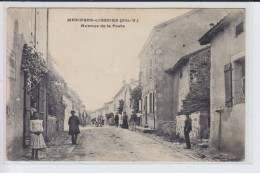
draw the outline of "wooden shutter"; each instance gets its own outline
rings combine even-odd
[[[153,95],[153,102],[152,107],[153,105],[152,109],[153,107],[153,114],[154,112],[154,92]]]
[[[149,115],[150,111],[150,95],[148,93],[147,98],[146,106],[147,108],[147,112]]]
[[[232,107],[233,103],[232,88],[232,67],[231,63],[229,63],[224,66],[224,70],[225,86],[225,103],[227,107]]]
[[[43,121],[44,130],[43,134],[45,138],[47,135],[47,129],[46,112],[46,84],[43,78],[42,80],[39,84],[39,105],[38,103],[39,109],[39,115],[40,117]]]

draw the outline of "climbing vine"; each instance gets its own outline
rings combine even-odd
[[[26,84],[25,88],[27,93],[30,94],[32,90],[33,89],[34,89],[41,80],[43,78],[47,75],[48,71],[47,65],[45,60],[42,57],[42,53],[38,52],[37,52],[35,48],[25,44],[23,48],[22,57],[22,62],[21,67],[24,72],[25,72],[26,76]]]
[[[190,65],[191,70],[190,79],[191,82],[190,87],[190,91],[189,93],[183,101],[182,111],[180,111],[180,114],[191,113],[199,111],[205,111],[209,112],[210,108],[210,48],[209,50],[208,48],[203,51],[193,57],[192,57]]]

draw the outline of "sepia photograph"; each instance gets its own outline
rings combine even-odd
[[[240,8],[101,8],[9,7],[6,11],[6,80],[5,161],[36,162],[40,161],[137,162],[230,162],[242,163],[246,162],[246,116],[245,112],[246,40],[246,9]]]

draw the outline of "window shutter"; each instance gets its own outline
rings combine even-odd
[[[150,93],[149,100],[149,105],[150,111],[148,112],[152,113],[152,93]]]
[[[148,93],[147,98],[147,106],[146,104],[147,108],[147,112],[149,115],[150,111],[150,98],[148,97],[150,97]]]
[[[154,93],[152,93],[153,95],[153,105],[152,103],[153,109],[153,114],[154,112]]]
[[[233,102],[232,89],[232,67],[231,63],[224,65],[224,70],[225,86],[225,103],[227,107],[232,107],[233,103],[232,100]]]

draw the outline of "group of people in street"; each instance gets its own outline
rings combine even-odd
[[[39,160],[38,154],[40,149],[41,150],[47,147],[46,146],[43,135],[44,130],[43,127],[43,121],[39,116],[39,114],[37,108],[37,103],[33,103],[33,105],[31,108],[30,128],[31,138],[30,142],[32,150],[31,160]],[[75,115],[75,111],[73,109],[71,112],[71,116],[69,119],[68,123],[69,127],[69,131],[68,134],[72,136],[71,137],[72,145],[78,145],[77,140],[78,135],[80,134],[80,130],[79,128],[80,122],[79,117]],[[186,143],[186,149],[191,149],[190,136],[189,137],[190,132],[192,129],[192,123],[191,119],[187,113],[186,116],[184,128],[184,135]],[[137,115],[135,111],[133,111],[129,122],[130,122],[131,130],[136,130]],[[125,129],[129,129],[128,118],[126,112],[123,112],[121,128]],[[115,127],[119,127],[119,117],[118,112],[112,117],[115,123]],[[98,116],[98,122],[101,127],[102,125],[102,116]]]
[[[114,116],[111,116],[109,119],[109,123],[110,127],[112,123],[112,126],[114,123],[115,127],[119,127],[120,126],[119,123],[119,115],[117,111],[114,118]],[[136,130],[136,126],[137,116],[135,111],[133,111],[129,122],[130,122],[130,127],[131,125],[132,130]],[[127,112],[123,112],[122,119],[122,121],[121,128],[125,129],[129,129],[128,118],[127,114],[125,113]]]

